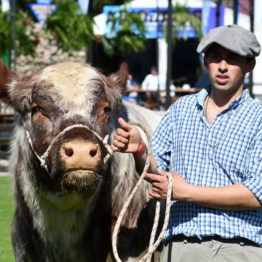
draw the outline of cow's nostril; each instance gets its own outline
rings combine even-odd
[[[73,154],[73,150],[70,148],[65,148],[65,152],[66,156],[71,157]]]
[[[92,150],[90,152],[90,156],[93,157],[97,154],[97,149]]]

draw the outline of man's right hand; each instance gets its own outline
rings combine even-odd
[[[119,118],[118,121],[120,128],[118,128],[114,137],[111,147],[113,151],[122,152],[126,152],[133,153],[138,151],[140,147],[143,142],[140,134],[138,129],[136,127],[129,124],[122,118]]]

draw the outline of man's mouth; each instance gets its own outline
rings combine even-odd
[[[217,75],[216,78],[216,82],[219,84],[223,85],[227,83],[228,83],[229,79],[230,78],[226,75]]]

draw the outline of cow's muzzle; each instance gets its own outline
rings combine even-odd
[[[101,148],[96,144],[91,142],[87,147],[86,145],[86,141],[84,146],[82,146],[83,142],[78,139],[67,142],[61,146],[60,152],[60,156],[62,160],[65,164],[65,169],[70,179],[70,172],[77,170],[86,170],[84,171],[90,174],[93,173],[94,177],[96,172],[95,166],[97,161],[101,160]],[[49,173],[48,167],[46,161],[52,148],[59,138],[63,136],[68,132],[73,129],[80,128],[85,129],[92,133],[99,140],[101,145],[105,148],[107,153],[103,160],[103,164],[105,164],[113,153],[112,149],[108,143],[108,134],[103,138],[96,132],[85,125],[81,124],[75,124],[67,127],[60,132],[52,141],[45,152],[40,157],[35,150],[30,136],[30,132],[26,131],[26,135],[31,148],[35,155],[39,160],[42,167]],[[84,158],[84,156],[88,155],[88,158]]]
[[[76,138],[62,144],[59,153],[59,158],[62,163],[63,168],[62,185],[63,188],[77,188],[81,185],[81,188],[88,188],[92,185],[95,184],[98,179],[101,178],[100,173],[101,166],[103,165],[102,150],[99,142],[95,141],[88,140],[80,138]]]

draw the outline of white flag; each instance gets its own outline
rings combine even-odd
[[[1,0],[2,12],[5,12],[9,10],[10,8],[10,4],[9,0]]]

